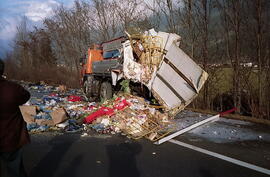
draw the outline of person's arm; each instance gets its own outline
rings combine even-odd
[[[19,85],[17,85],[17,97],[16,102],[17,100],[18,105],[21,105],[27,102],[30,98],[30,93],[21,86]]]

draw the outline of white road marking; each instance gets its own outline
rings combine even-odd
[[[270,170],[265,168],[260,167],[249,163],[245,162],[232,158],[225,156],[224,155],[213,152],[188,144],[172,139],[168,141],[170,142],[184,147],[197,151],[198,152],[199,152],[212,156],[237,165],[251,169],[265,174],[270,175]]]
[[[161,144],[173,138],[182,134],[191,130],[200,126],[209,122],[212,122],[218,120],[220,115],[219,114],[208,118],[204,120],[194,124],[188,127],[183,129],[168,136],[161,139],[154,143],[155,144],[159,145],[160,144]]]

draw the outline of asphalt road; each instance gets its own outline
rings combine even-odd
[[[230,163],[168,142],[158,146],[153,144],[147,140],[134,141],[121,136],[98,135],[94,134],[87,137],[81,137],[80,134],[59,134],[55,135],[50,133],[32,135],[32,143],[24,148],[24,159],[25,167],[30,177],[262,177],[267,175],[239,166]],[[178,139],[188,141],[188,138],[182,137],[178,137]],[[204,146],[216,146],[211,143]],[[222,145],[215,145],[218,147],[222,149]]]
[[[24,148],[24,161],[26,170],[30,177],[262,177],[267,175],[224,161],[208,155],[167,142],[158,146],[145,139],[134,141],[122,136],[112,135],[100,135],[93,132],[87,137],[81,137],[81,133],[73,134],[56,134],[48,132],[31,135],[32,143],[28,145]],[[253,124],[234,121],[226,121],[222,120],[215,123],[208,124],[177,137],[175,139],[215,152],[250,163],[265,168],[270,169],[270,132],[269,127],[263,127]],[[208,115],[197,114],[183,111],[179,116],[176,122],[180,129],[184,128],[208,117]],[[46,93],[33,92],[32,94],[39,98]]]

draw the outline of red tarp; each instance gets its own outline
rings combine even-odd
[[[68,97],[68,101],[74,102],[78,102],[83,100],[82,99],[80,96],[76,96],[72,95]]]
[[[120,98],[118,98],[114,101],[116,102],[114,106],[112,107],[114,108],[102,107],[98,110],[95,112],[94,112],[88,116],[84,119],[84,123],[88,123],[87,124],[91,123],[99,117],[106,115],[110,116],[114,114],[116,110],[122,110],[128,106],[130,106],[130,103],[125,100],[127,99],[124,99],[120,101]]]

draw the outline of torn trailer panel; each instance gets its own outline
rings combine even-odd
[[[157,74],[153,75],[154,79],[151,85],[151,90],[155,93],[161,103],[162,102],[164,106],[165,104],[167,109],[173,109],[182,106],[184,107],[191,102],[194,98],[199,92],[205,82],[207,77],[207,73],[203,70],[187,55],[178,47],[177,48],[176,43],[172,43],[167,53],[164,57],[159,68],[158,67]]]

